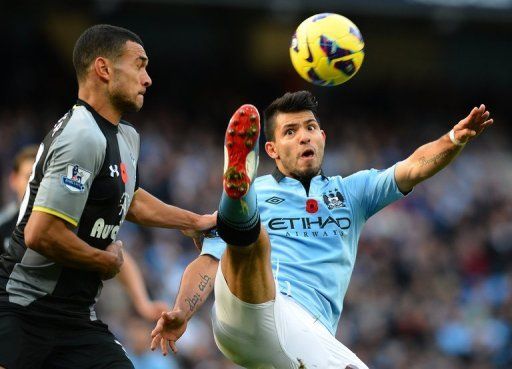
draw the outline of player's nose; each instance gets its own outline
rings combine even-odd
[[[301,144],[306,144],[310,142],[311,140],[311,136],[309,131],[304,129],[301,129],[299,132],[299,139]]]
[[[147,88],[148,87],[152,85],[152,80],[147,72],[145,72],[142,78],[142,82],[143,86]]]

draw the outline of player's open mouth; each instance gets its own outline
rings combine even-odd
[[[315,154],[314,150],[310,149],[307,150],[306,150],[301,154],[301,158],[312,158]]]

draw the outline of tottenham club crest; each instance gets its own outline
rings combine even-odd
[[[328,193],[324,193],[323,195],[323,199],[329,210],[331,210],[337,208],[345,207],[345,200],[343,196],[339,191],[338,189],[335,189],[335,191],[329,191]]]
[[[67,169],[67,175],[61,177],[61,182],[69,191],[74,192],[80,192],[80,193],[85,191],[85,184],[91,175],[91,172],[87,171],[76,164],[68,164]]]

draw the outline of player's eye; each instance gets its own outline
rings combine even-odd
[[[292,129],[287,129],[285,133],[285,135],[292,135],[294,132],[294,130]]]
[[[309,125],[308,128],[308,130],[312,131],[316,129],[316,126],[314,125]]]

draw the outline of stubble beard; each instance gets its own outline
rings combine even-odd
[[[140,106],[133,100],[131,100],[124,94],[119,91],[116,91],[110,96],[111,104],[123,115],[127,113],[137,112],[141,110],[142,105]]]
[[[297,168],[291,168],[288,170],[291,176],[296,179],[300,181],[305,181],[310,180],[314,177],[319,174],[321,167],[321,160],[318,165],[310,166],[312,167],[307,167],[301,170]]]
[[[293,178],[294,178],[300,181],[306,181],[310,180],[314,177],[319,174],[320,170],[320,169],[319,165],[318,167],[313,167],[305,169],[301,171],[296,171],[290,172]]]

